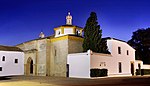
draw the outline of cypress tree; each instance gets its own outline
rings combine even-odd
[[[84,36],[83,47],[83,51],[86,51],[90,49],[91,50],[94,52],[101,52],[101,47],[100,46],[101,42],[102,30],[100,29],[100,25],[98,25],[97,18],[97,16],[95,12],[91,12],[90,16],[87,20],[86,24],[84,28]]]

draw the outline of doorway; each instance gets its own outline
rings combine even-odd
[[[66,77],[69,77],[69,64],[66,65],[67,68]]]
[[[27,71],[26,71],[28,75],[32,75],[33,73],[33,62],[32,58],[29,57],[27,61]]]
[[[134,64],[135,63],[131,62],[131,71],[132,77],[134,74]]]
[[[30,74],[33,74],[33,60],[31,60],[30,65]]]

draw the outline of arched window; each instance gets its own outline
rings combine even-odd
[[[60,31],[58,31],[58,35],[60,35]]]
[[[5,56],[3,56],[2,59],[2,61],[5,61]]]
[[[30,56],[27,61],[28,66],[27,64],[28,67],[26,68],[30,68],[27,70],[29,70],[29,74],[33,74],[33,68],[34,70],[33,64],[34,66],[33,61],[33,60]]]
[[[18,59],[15,59],[15,63],[18,63]]]
[[[76,32],[77,37],[78,36],[80,35],[80,31],[78,29]]]

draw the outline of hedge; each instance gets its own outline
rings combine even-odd
[[[90,76],[93,77],[100,77],[107,76],[107,74],[108,70],[106,69],[90,69]]]
[[[141,75],[150,75],[150,69],[141,69]]]
[[[136,69],[136,75],[150,75],[150,69],[140,69],[142,70]],[[140,73],[140,71],[141,71],[141,72]]]
[[[141,70],[137,69],[136,70],[136,75],[141,75]]]

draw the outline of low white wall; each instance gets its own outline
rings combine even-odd
[[[135,72],[137,68],[138,70],[139,68],[138,64],[142,65],[141,66],[141,69],[143,69],[143,61],[139,60],[135,60],[134,66],[135,68]]]
[[[102,68],[108,69],[108,76],[117,76],[122,75],[120,76],[125,75],[126,75],[130,76],[131,74],[131,69],[130,71],[131,65],[130,64],[130,60],[127,59],[125,60],[121,58],[116,58],[112,56],[109,54],[103,54],[97,53],[93,53],[91,56],[91,68],[95,68],[104,69]],[[122,66],[122,71],[123,72],[119,73],[119,62],[121,62]]]
[[[150,65],[145,65],[145,63],[142,67],[142,69],[150,69]]]
[[[87,54],[89,53],[79,53],[75,54],[69,54],[67,58],[67,64],[69,64],[69,77],[73,77],[84,78],[90,78],[90,55]]]
[[[150,69],[150,64],[143,64],[143,61],[141,60],[135,60],[135,69],[139,69],[138,63],[139,65],[140,63],[141,69]]]
[[[0,51],[0,67],[2,67],[2,71],[0,71],[0,76],[4,76],[19,75],[24,75],[24,53],[22,52],[6,51]],[[2,57],[5,56],[5,61],[2,61]],[[15,63],[15,59],[18,59],[18,63]]]

